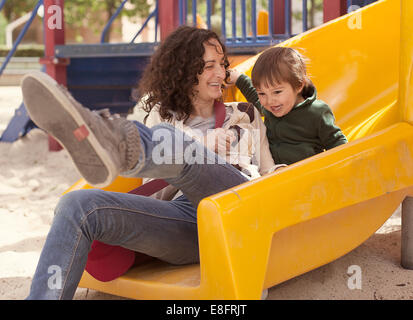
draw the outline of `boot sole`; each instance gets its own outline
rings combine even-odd
[[[24,76],[21,83],[23,94],[23,99],[28,113],[30,117],[36,125],[50,134],[67,150],[80,174],[90,184],[99,188],[109,185],[116,177],[118,173],[117,167],[107,152],[100,143],[77,109],[65,94],[61,92],[56,81],[42,72],[35,72]],[[87,137],[80,141],[75,136],[74,131],[82,126],[88,133]]]

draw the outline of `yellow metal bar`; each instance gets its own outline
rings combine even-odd
[[[400,42],[400,65],[399,88],[399,99],[402,115],[402,119],[407,122],[413,125],[413,37],[412,39],[413,31],[413,1],[409,0],[401,0]]]

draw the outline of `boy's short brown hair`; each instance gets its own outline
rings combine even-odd
[[[263,86],[273,86],[281,82],[288,82],[296,90],[304,85],[303,92],[309,86],[314,87],[307,75],[305,59],[297,50],[287,47],[273,47],[264,51],[258,58],[252,70],[251,76],[254,87],[259,88]]]

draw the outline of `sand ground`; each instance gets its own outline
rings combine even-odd
[[[53,211],[62,193],[80,178],[65,151],[53,152],[48,151],[47,135],[39,129],[34,129],[26,136],[11,144],[0,143],[0,300],[24,299],[28,294],[32,278],[53,217]],[[281,299],[365,299],[369,300],[382,299],[413,299],[413,270],[406,270],[400,267],[400,253],[401,223],[400,207],[381,228],[359,247],[337,260],[324,266],[276,286],[270,289],[268,299],[274,300]],[[0,87],[0,136],[22,100],[19,87]],[[123,298],[90,290],[78,289],[74,298],[83,300],[104,299],[110,300]],[[359,266],[361,273],[361,288],[350,289],[348,283],[352,283],[351,266]]]

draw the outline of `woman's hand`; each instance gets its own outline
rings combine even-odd
[[[206,136],[204,136],[204,142],[205,146],[216,153],[222,155],[226,155],[229,150],[230,150],[231,144],[236,139],[236,135],[232,130],[228,130],[221,128],[216,128],[218,129],[209,130]]]

